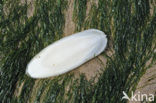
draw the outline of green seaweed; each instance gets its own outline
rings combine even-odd
[[[86,16],[87,4],[88,0],[74,0],[73,13],[73,20],[76,25],[75,31],[79,31],[90,28],[96,28],[105,32],[109,40],[109,45],[112,44],[112,47],[107,47],[108,51],[113,48],[114,52],[111,57],[105,52],[103,53],[107,59],[107,63],[105,69],[100,73],[96,83],[94,79],[88,81],[83,73],[77,78],[69,73],[57,77],[46,79],[40,79],[38,88],[36,88],[36,94],[33,96],[33,91],[36,80],[25,75],[25,71],[27,64],[33,56],[37,54],[42,49],[56,40],[62,38],[65,21],[64,16],[64,12],[68,6],[66,0],[49,0],[43,1],[41,0],[35,1],[34,5],[35,9],[32,17],[27,18],[27,11],[29,4],[25,3],[21,5],[19,0],[15,1],[8,0],[2,1],[0,1],[0,53],[2,57],[0,65],[0,102],[5,103],[15,102],[18,103],[28,102],[41,103],[39,102],[48,103],[121,103],[121,102],[126,103],[126,100],[121,101],[121,97],[123,96],[122,91],[125,91],[130,97],[131,91],[135,91],[137,84],[142,76],[150,66],[146,64],[151,58],[153,62],[149,65],[155,64],[156,58],[156,53],[152,52],[156,49],[156,11],[154,14],[150,14],[150,2],[147,0],[99,0],[97,5],[93,2],[91,2],[91,8],[88,15],[88,19]],[[22,83],[24,83],[18,98],[15,94],[15,92]],[[5,14],[4,7],[8,7],[9,14]]]
[[[74,0],[74,6],[73,17],[73,21],[76,22],[76,31],[81,31],[81,27],[82,29],[85,21],[86,14],[87,4],[87,0]]]
[[[1,33],[0,38],[1,39],[0,44],[1,44],[0,49],[4,57],[3,59],[2,57],[1,67],[0,72],[1,70],[1,77],[0,90],[1,90],[0,94],[0,98],[1,102],[5,102],[10,103],[14,97],[14,93],[16,86],[17,81],[25,80],[25,81],[19,100],[20,102],[24,102],[28,100],[34,81],[34,80],[27,77],[26,78],[24,77],[26,66],[28,62],[31,58],[43,48],[54,41],[60,38],[63,33],[62,29],[63,29],[64,25],[63,25],[65,21],[64,22],[63,12],[66,7],[66,1],[59,3],[55,3],[55,1],[49,0],[47,2],[43,2],[42,0],[35,2],[35,11],[33,17],[28,18],[27,15],[27,10],[28,4],[21,5],[19,1],[15,2],[7,1],[11,3],[5,5],[9,7],[9,5],[12,4],[10,8],[9,8],[8,9],[10,13],[4,17],[4,19],[0,21],[0,29]],[[60,5],[64,5],[65,6],[60,6]]]

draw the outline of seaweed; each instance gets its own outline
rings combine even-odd
[[[156,49],[156,12],[150,15],[150,2],[147,0],[98,0],[97,6],[94,2],[91,2],[91,9],[90,9],[87,17],[86,13],[88,0],[74,0],[73,13],[73,20],[76,25],[75,31],[79,31],[90,28],[96,28],[105,32],[112,47],[108,47],[108,50],[102,54],[107,58],[107,62],[106,66],[99,76],[96,83],[94,79],[88,81],[83,73],[79,77],[75,77],[74,74],[68,73],[57,77],[45,79],[32,79],[24,74],[27,64],[30,60],[36,54],[42,49],[51,43],[63,37],[63,32],[65,20],[64,17],[64,12],[68,6],[68,2],[65,0],[48,0],[44,1],[40,0],[34,2],[35,9],[32,17],[27,18],[27,10],[30,4],[27,3],[21,4],[19,0],[15,1],[9,0],[0,1],[0,54],[1,58],[0,69],[0,102],[5,103],[15,102],[17,103],[30,102],[41,103],[39,102],[50,103],[99,103],[126,103],[126,100],[121,101],[121,97],[123,96],[122,91],[125,91],[131,97],[131,91],[135,91],[137,84],[142,76],[151,65],[155,64],[156,58],[156,53],[152,52]],[[111,48],[114,52],[110,57],[107,53]],[[21,90],[16,97],[16,92],[21,86]],[[152,60],[151,64],[147,65],[147,63],[151,58]],[[7,6],[8,12],[4,11]],[[153,3],[153,9],[156,9]]]
[[[87,4],[87,0],[74,0],[74,6],[73,17],[73,21],[76,22],[76,31],[81,31],[81,27],[82,29],[85,21],[86,14]]]
[[[21,81],[25,80],[24,86],[23,86],[21,95],[20,96],[20,101],[27,101],[32,88],[31,87],[33,86],[34,80],[24,76],[25,72],[25,69],[28,62],[31,58],[43,48],[54,41],[60,39],[63,32],[62,30],[64,26],[63,24],[64,24],[63,12],[66,7],[66,1],[59,3],[55,3],[55,1],[50,0],[46,2],[44,2],[41,0],[36,2],[35,3],[35,11],[33,17],[28,18],[27,15],[27,10],[28,4],[24,2],[24,5],[21,5],[19,1],[16,2],[6,1],[11,3],[9,4],[6,3],[5,7],[6,6],[10,13],[5,16],[4,15],[4,19],[0,21],[0,29],[1,33],[0,38],[1,38],[0,45],[1,43],[0,49],[4,57],[3,59],[2,57],[0,73],[1,71],[0,95],[0,99],[2,103],[5,102],[10,103],[14,97],[14,93],[17,83],[17,81]],[[12,4],[10,8],[9,9],[10,4]],[[59,5],[64,5],[64,8],[63,6]]]

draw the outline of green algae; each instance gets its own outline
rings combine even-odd
[[[1,38],[0,45],[1,43],[0,49],[5,58],[3,60],[2,58],[1,67],[1,79],[0,90],[2,90],[0,94],[0,100],[2,100],[2,102],[7,102],[7,103],[11,102],[14,97],[14,93],[17,81],[25,81],[20,97],[19,96],[18,101],[23,102],[27,101],[31,92],[32,87],[34,83],[34,80],[24,76],[25,74],[25,69],[28,62],[31,58],[43,48],[54,41],[60,38],[63,33],[62,29],[63,29],[64,25],[63,25],[65,21],[64,22],[63,11],[65,10],[67,2],[66,1],[59,3],[55,3],[54,1],[50,0],[46,2],[44,2],[41,0],[36,2],[35,3],[35,11],[33,17],[28,18],[27,15],[27,8],[28,6],[26,2],[23,6],[18,2],[20,1],[15,2],[7,1],[14,5],[7,9],[11,12],[7,15],[3,17],[4,19],[0,21],[0,29],[1,33],[0,38]],[[7,7],[11,6],[6,4]]]
[[[79,78],[74,78],[74,75],[67,74],[50,79],[41,79],[38,88],[36,88],[36,93],[31,92],[36,82],[36,80],[26,76],[25,73],[25,69],[27,64],[33,56],[39,52],[43,48],[54,41],[59,39],[62,37],[65,20],[64,19],[64,11],[68,6],[66,0],[57,0],[57,2],[53,0],[49,0],[45,1],[40,0],[35,2],[35,10],[33,16],[29,18],[27,16],[27,10],[28,4],[20,5],[18,0],[14,3],[10,0],[9,3],[11,4],[9,16],[2,13],[0,16],[0,50],[3,55],[0,66],[0,73],[1,78],[0,85],[0,101],[6,103],[14,102],[19,103],[28,102],[41,103],[39,102],[48,103],[120,103],[126,103],[127,100],[121,101],[121,97],[123,96],[122,91],[124,91],[130,95],[131,91],[135,91],[138,82],[147,69],[146,63],[152,58],[154,64],[156,56],[153,52],[153,44],[155,47],[156,31],[156,12],[152,15],[150,15],[150,8],[149,1],[145,0],[127,0],[129,1],[121,0],[99,0],[97,5],[92,2],[88,18],[86,18],[87,0],[74,0],[74,4],[73,19],[76,25],[76,31],[80,31],[84,29],[92,28],[96,28],[102,30],[107,34],[113,45],[112,49],[116,52],[112,56],[108,56],[105,52],[104,54],[108,61],[105,70],[99,74],[100,76],[94,84],[94,79],[89,81],[85,78],[85,75],[81,74]],[[17,98],[14,94],[17,88],[17,85],[22,85],[20,84],[24,82],[20,95]],[[2,7],[7,2],[3,1],[4,2],[0,2],[0,9],[3,13]],[[31,98],[36,98],[32,100]]]
[[[81,27],[82,29],[85,21],[86,14],[87,4],[87,0],[74,0],[74,6],[73,17],[73,21],[76,22],[76,31],[81,31]]]

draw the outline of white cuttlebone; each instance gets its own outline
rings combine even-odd
[[[107,39],[105,34],[101,31],[96,29],[89,29],[63,38],[51,44],[45,48],[32,59],[27,66],[26,70],[26,74],[33,78],[45,78],[62,74],[72,70],[73,69],[79,66],[98,55],[102,52],[103,52],[106,47],[107,43]]]

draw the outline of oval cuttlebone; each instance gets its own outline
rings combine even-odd
[[[27,66],[26,70],[26,74],[33,78],[45,78],[62,74],[72,70],[73,69],[79,66],[98,55],[102,52],[103,52],[106,47],[107,43],[107,39],[105,34],[101,31],[96,29],[89,29],[63,38],[51,44],[45,48],[32,59]]]

